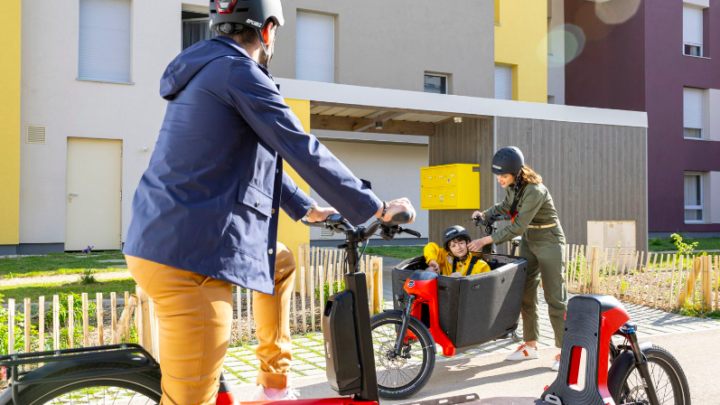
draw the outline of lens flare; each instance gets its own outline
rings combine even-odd
[[[595,12],[598,18],[605,23],[611,25],[615,25],[624,23],[634,16],[638,11],[642,0],[610,0],[608,1],[596,2],[595,7]]]
[[[547,57],[548,68],[552,68],[564,66],[579,56],[583,50],[586,42],[586,37],[582,29],[575,25],[571,24],[563,24],[565,25],[553,27],[548,33],[546,37],[547,45],[547,55],[543,55],[545,47],[538,45],[538,58]]]

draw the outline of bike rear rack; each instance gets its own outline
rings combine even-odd
[[[12,391],[13,404],[20,405],[18,394],[18,387],[44,383],[69,381],[84,377],[103,378],[124,374],[135,373],[159,369],[160,365],[143,347],[137,344],[112,345],[31,353],[14,354],[0,357],[0,366],[3,370],[3,375],[8,368],[11,372],[6,376]],[[42,363],[46,364],[67,361],[89,359],[99,359],[121,355],[132,355],[132,354],[141,356],[147,360],[146,365],[122,370],[115,370],[102,372],[94,371],[90,373],[78,373],[68,376],[44,378],[31,378],[25,377],[29,372],[18,372],[18,366]]]

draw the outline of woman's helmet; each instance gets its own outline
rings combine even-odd
[[[492,160],[492,167],[491,172],[497,175],[508,174],[517,175],[524,165],[524,157],[519,148],[512,146],[503,148],[496,152]]]
[[[446,250],[449,250],[449,244],[452,240],[460,237],[464,238],[468,243],[472,240],[469,234],[466,229],[460,226],[456,225],[450,227],[444,232],[443,237],[443,245]]]

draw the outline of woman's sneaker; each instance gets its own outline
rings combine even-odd
[[[555,361],[552,367],[550,368],[554,371],[559,371],[561,354],[560,353],[555,356]]]
[[[532,359],[538,359],[539,355],[537,349],[533,347],[526,344],[521,344],[515,352],[507,356],[506,360],[515,361],[527,360]]]

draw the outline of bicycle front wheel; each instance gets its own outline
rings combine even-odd
[[[375,315],[371,320],[372,328],[372,336],[378,387],[380,397],[390,399],[400,399],[409,397],[421,390],[428,381],[434,368],[436,351],[434,342],[427,328],[415,318],[411,317],[408,327],[408,337],[403,345],[399,355],[394,354],[395,345],[402,323],[402,315],[390,312]]]
[[[162,374],[157,370],[116,375],[112,377],[98,379],[92,376],[105,372],[128,368],[133,366],[123,363],[86,363],[65,369],[47,377],[72,377],[75,373],[79,376],[68,381],[31,385],[21,390],[19,394],[20,402],[24,405],[57,404],[69,405],[76,404],[88,405],[101,404],[145,405],[158,404],[162,395],[160,382]]]
[[[690,394],[687,379],[681,367],[675,358],[664,349],[657,346],[643,351],[646,356],[653,386],[654,386],[661,405],[690,405]],[[643,404],[650,404],[647,393],[644,387],[643,378],[634,363],[626,369],[618,385],[609,387],[616,404],[620,405]]]

